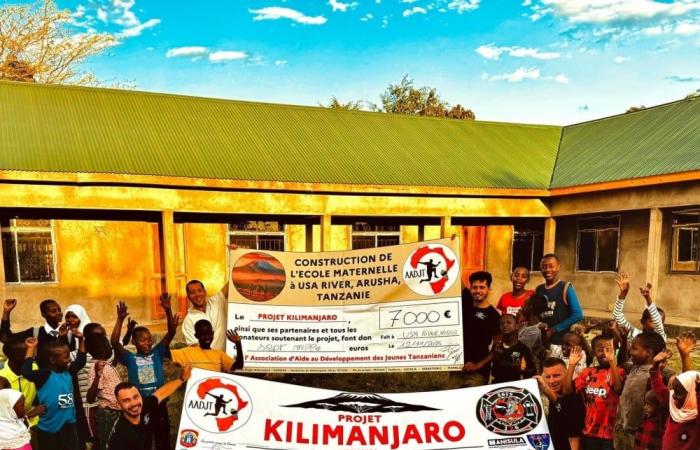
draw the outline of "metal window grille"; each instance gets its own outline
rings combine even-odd
[[[619,253],[620,221],[620,216],[610,216],[579,219],[577,229],[577,242],[576,263],[577,271],[602,272],[614,272],[618,271]]]
[[[7,283],[33,283],[52,282],[56,281],[55,256],[55,249],[53,231],[53,220],[13,219],[2,220],[2,241],[5,270],[5,278]]]
[[[284,224],[276,221],[246,221],[237,223],[229,224],[229,243],[235,244],[242,248],[272,251],[284,251],[286,247],[284,227]]]
[[[357,222],[352,224],[352,249],[356,249],[375,248],[400,244],[400,225],[383,225],[371,224],[363,222]]]

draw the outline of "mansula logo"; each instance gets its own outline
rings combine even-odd
[[[410,289],[419,295],[428,296],[438,295],[450,288],[459,277],[459,266],[455,253],[448,247],[441,244],[428,244],[420,247],[410,254],[405,262],[403,270],[403,278]]]
[[[213,433],[227,433],[242,427],[252,415],[252,405],[250,396],[244,388],[233,380],[211,377],[198,382],[189,389],[184,400],[185,410],[190,420],[203,430]]]

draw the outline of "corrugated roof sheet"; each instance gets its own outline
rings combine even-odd
[[[132,174],[195,177],[220,179],[380,185],[459,187],[474,188],[548,188],[561,134],[561,127],[464,121],[333,110],[321,108],[265,104],[102,89],[0,82],[0,170]]]
[[[565,127],[550,188],[565,187],[700,170],[700,98],[691,98],[635,112]]]

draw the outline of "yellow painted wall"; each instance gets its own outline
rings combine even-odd
[[[54,237],[57,250],[57,283],[35,284],[6,284],[6,297],[18,299],[18,305],[12,314],[12,330],[17,331],[43,323],[38,308],[40,301],[49,298],[57,300],[64,310],[70,304],[79,303],[85,307],[92,320],[111,326],[114,320],[116,303],[123,300],[128,304],[131,316],[138,319],[150,317],[150,303],[159,293],[159,277],[154,275],[152,254],[151,225],[143,222],[85,221],[60,220],[54,222]]]

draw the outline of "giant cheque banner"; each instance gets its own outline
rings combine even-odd
[[[377,248],[337,252],[310,253],[234,250],[230,253],[231,269],[228,310],[228,327],[237,329],[242,338],[246,371],[284,372],[417,371],[462,369],[463,357],[459,247],[457,238]],[[231,344],[227,342],[229,354],[235,354]]]
[[[354,393],[304,387],[227,374],[194,369],[186,388],[176,449],[269,449],[309,450],[326,449],[379,450],[409,449],[414,450],[474,449],[543,450],[553,449],[536,382],[530,379],[508,383],[445,391],[399,394]]]

